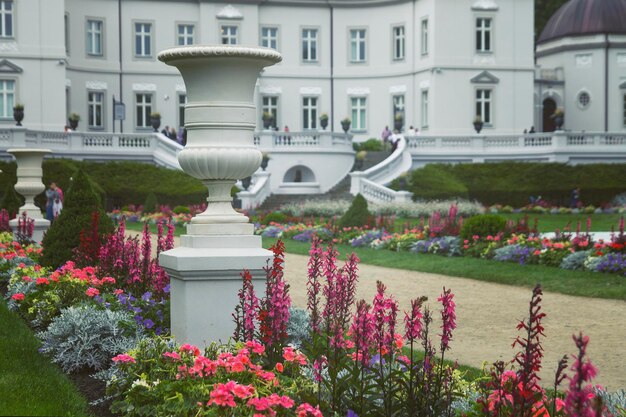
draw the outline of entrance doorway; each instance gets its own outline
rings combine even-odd
[[[543,132],[552,132],[556,130],[556,125],[552,116],[556,109],[556,102],[551,98],[546,98],[543,102]]]

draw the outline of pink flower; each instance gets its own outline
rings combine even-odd
[[[41,277],[36,279],[36,285],[49,285],[50,283],[50,282],[47,278],[43,277]]]
[[[32,279],[28,276],[23,276],[23,281],[28,282],[32,282]]]
[[[181,359],[181,355],[176,352],[165,352],[163,355],[163,357],[172,359],[177,361]]]
[[[195,356],[199,356],[200,354],[200,350],[196,346],[188,344],[184,344],[179,348],[180,352],[193,354],[191,355]]]
[[[236,407],[236,404],[234,400],[234,396],[230,392],[230,391],[225,384],[220,383],[214,386],[214,390],[210,393],[210,399],[207,403],[207,405],[215,404],[219,406],[230,407]]]
[[[246,385],[234,384],[234,385],[231,390],[232,393],[237,397],[241,399],[244,399],[250,397],[254,395],[255,391],[254,387],[250,385]]]
[[[449,343],[452,338],[452,332],[456,327],[456,323],[455,304],[453,300],[454,295],[449,288],[447,291],[444,286],[443,292],[438,299],[442,304],[442,308],[441,313],[442,321],[441,350],[443,351],[449,349]]]
[[[92,297],[93,297],[100,294],[100,292],[98,289],[91,287],[90,286],[85,292],[87,296]]]
[[[23,293],[15,293],[17,294],[13,294],[11,298],[14,300],[19,301],[20,301],[24,300],[25,296]]]
[[[114,296],[115,295],[123,294],[125,292],[121,289],[115,289],[113,292]]]
[[[319,406],[314,408],[310,404],[306,403],[302,403],[296,410],[297,416],[300,417],[307,417],[310,415],[314,417],[324,417],[319,409]]]
[[[118,362],[127,363],[136,363],[136,359],[131,356],[127,354],[120,354],[112,358],[112,361],[118,363]]]

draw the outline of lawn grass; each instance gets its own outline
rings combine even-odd
[[[40,344],[30,329],[19,316],[8,310],[4,299],[0,301],[0,415],[9,416],[89,416],[87,401],[79,393],[73,384],[61,370],[38,352]]]
[[[582,271],[570,271],[542,265],[523,265],[466,257],[446,257],[429,254],[417,254],[406,252],[395,252],[365,248],[353,248],[347,245],[335,245],[340,255],[339,259],[345,259],[346,255],[353,252],[361,259],[361,263],[399,269],[441,274],[450,276],[470,278],[482,281],[527,287],[531,289],[538,283],[542,284],[544,290],[570,295],[610,299],[626,300],[626,278],[615,274],[607,274]],[[310,243],[285,240],[286,252],[303,255],[308,255]],[[278,239],[263,238],[263,246],[269,249]]]

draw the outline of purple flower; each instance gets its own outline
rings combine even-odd
[[[353,411],[354,410],[349,409],[347,414],[346,417],[359,417],[358,414]]]
[[[143,326],[148,329],[152,328],[154,326],[154,322],[153,321],[149,319],[145,319],[143,322]]]
[[[148,291],[149,292],[144,293],[142,296],[142,300],[145,301],[149,301],[152,295],[152,293]]]

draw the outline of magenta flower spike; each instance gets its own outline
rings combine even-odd
[[[455,304],[453,300],[454,296],[450,289],[446,290],[444,286],[443,292],[438,299],[442,304],[442,308],[441,313],[442,321],[441,348],[442,352],[449,349],[449,344],[452,338],[452,332],[456,327],[456,321]]]

